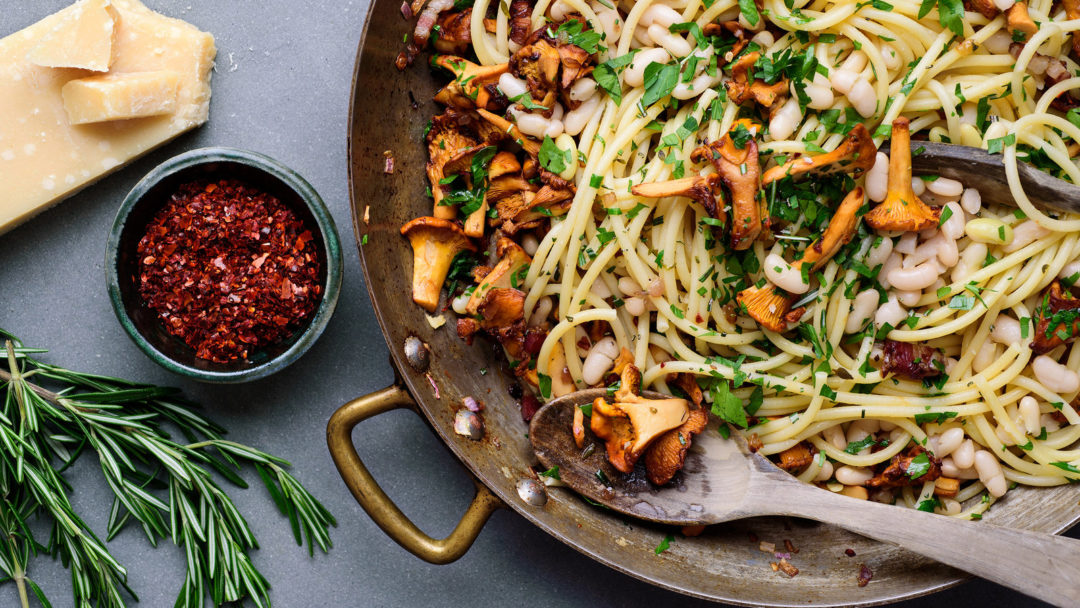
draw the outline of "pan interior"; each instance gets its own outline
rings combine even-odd
[[[494,492],[526,518],[569,545],[603,563],[648,582],[692,596],[751,606],[864,605],[886,603],[935,591],[963,580],[964,574],[917,555],[821,524],[784,518],[760,518],[710,527],[701,537],[679,538],[660,556],[653,550],[672,529],[647,525],[592,507],[569,490],[552,487],[547,505],[533,508],[518,497],[514,484],[537,463],[525,434],[528,430],[506,388],[511,383],[500,354],[481,340],[469,348],[454,333],[452,313],[447,313],[447,326],[432,330],[423,311],[410,300],[412,252],[398,230],[408,220],[431,213],[431,200],[426,194],[424,129],[430,117],[440,111],[430,99],[441,83],[426,65],[426,55],[402,74],[393,63],[411,24],[400,17],[400,3],[378,0],[372,6],[357,62],[349,140],[352,205],[357,242],[368,235],[360,250],[369,294],[398,371],[435,431],[467,467]],[[1064,486],[1046,489],[1017,488],[992,508],[985,519],[993,524],[1050,532],[1065,530],[1080,517],[1075,489]],[[453,433],[453,417],[467,395],[485,404],[486,436],[476,443]],[[404,360],[401,344],[412,334],[431,345],[430,378],[440,389],[437,397],[428,378],[411,370]],[[801,571],[794,579],[773,571],[769,564],[777,558],[759,549],[760,540],[783,546],[788,539],[800,550],[791,560]],[[862,589],[856,586],[859,564],[867,564],[875,574],[871,583]],[[395,157],[393,174],[384,173],[386,151]]]

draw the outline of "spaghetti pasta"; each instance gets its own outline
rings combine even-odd
[[[642,386],[673,393],[679,374],[694,377],[707,405],[729,391],[746,405],[745,416],[729,420],[760,439],[762,454],[778,454],[803,442],[819,454],[797,476],[841,490],[829,472],[846,466],[876,471],[878,482],[893,462],[908,476],[871,484],[870,498],[960,517],[978,518],[1008,487],[974,464],[992,456],[1007,482],[1046,487],[1080,479],[1080,417],[1071,405],[1078,391],[1056,392],[1032,369],[1035,332],[1059,332],[1061,341],[1045,354],[1074,376],[1080,368],[1080,351],[1071,344],[1080,305],[1048,303],[1045,294],[1055,280],[1067,290],[1079,276],[1066,273],[1080,256],[1080,217],[1053,216],[1034,206],[1019,183],[1018,162],[1030,162],[1080,184],[1080,116],[1066,110],[1080,101],[1080,67],[1068,54],[1080,21],[1072,21],[1050,0],[1029,0],[1026,8],[1039,29],[1029,36],[999,11],[1013,1],[996,2],[988,14],[963,10],[959,0],[763,0],[538,0],[530,4],[532,39],[512,39],[521,0],[472,3],[471,46],[482,67],[509,63],[497,86],[528,92],[508,100],[510,124],[535,121],[545,188],[568,162],[576,167],[564,207],[529,221],[538,245],[515,288],[523,292],[523,319],[531,319],[541,301],[552,309],[542,345],[523,374],[550,398],[552,376],[566,376],[556,385],[583,388],[582,363],[598,336],[610,334],[642,373]],[[902,184],[907,203],[933,209],[933,219],[912,231],[873,229],[860,219],[870,206],[889,204],[878,187],[835,249],[818,262],[807,258],[839,216],[838,204],[862,182],[840,171],[770,178],[769,170],[795,158],[821,158],[858,140],[862,128],[874,149],[893,133],[1001,151],[1016,209],[981,204],[978,187],[928,175]],[[570,64],[557,52],[547,65],[538,40],[558,49],[583,48],[593,64],[560,89],[541,87],[545,68],[566,75]],[[779,331],[764,324],[740,295],[768,290],[788,307]],[[764,200],[761,219],[740,209],[741,175],[753,174],[759,162],[766,184],[752,195]],[[960,491],[935,499],[935,477],[926,475],[923,460],[939,464],[963,480]],[[984,243],[968,235],[974,219],[995,220],[1002,228],[1001,243]],[[745,243],[730,243],[724,232],[751,218],[763,230]],[[937,442],[953,428],[974,448],[957,455],[941,451]],[[888,158],[859,151],[842,159],[855,175]],[[853,318],[854,302],[866,291],[876,292],[877,309]],[[1029,396],[1038,404],[1038,430],[1023,420],[1018,403]],[[1019,325],[1021,341],[997,342],[996,322]],[[890,348],[915,357],[907,369],[889,367]],[[806,288],[784,292],[772,285],[783,275]],[[905,173],[894,164],[888,169],[891,191]],[[1030,237],[1006,243],[1004,227]],[[555,144],[565,132],[574,138],[569,151]],[[645,196],[641,186],[656,184],[658,196]]]

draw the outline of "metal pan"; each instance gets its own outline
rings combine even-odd
[[[691,596],[752,606],[869,605],[891,602],[937,591],[963,581],[966,575],[919,556],[824,525],[769,517],[712,527],[699,537],[678,539],[669,550],[657,556],[653,550],[671,530],[632,522],[590,505],[568,490],[552,487],[543,506],[533,506],[519,497],[518,481],[532,478],[530,468],[537,463],[525,435],[527,428],[508,392],[499,355],[480,342],[468,348],[449,327],[432,330],[422,310],[410,302],[411,250],[397,230],[410,219],[430,213],[430,200],[425,194],[423,128],[437,109],[430,100],[439,83],[422,60],[402,74],[392,64],[411,25],[399,14],[400,0],[376,0],[370,9],[356,66],[349,132],[350,175],[354,226],[360,250],[369,295],[401,379],[399,384],[345,404],[332,418],[327,429],[330,449],[341,474],[359,503],[389,536],[418,557],[433,563],[449,563],[465,553],[494,509],[508,507],[572,547],[606,565],[653,584]],[[422,415],[476,479],[477,495],[452,535],[440,541],[427,536],[395,506],[364,467],[351,441],[351,429],[365,419],[396,408],[408,408]],[[992,509],[986,519],[998,524],[1048,532],[1061,532],[1080,518],[1075,488],[1061,487],[1052,489],[1016,489]],[[485,403],[486,435],[474,442],[453,432],[454,415],[467,395]],[[781,546],[787,538],[800,550],[793,560],[801,571],[794,579],[773,571],[768,564],[776,558],[759,550],[755,537]],[[431,345],[430,375],[415,371],[406,362],[402,344],[412,335]],[[872,582],[862,589],[856,586],[858,563],[865,563],[875,572]],[[392,175],[384,174],[384,151],[394,154],[396,169]],[[858,558],[845,557],[845,549],[854,549]]]

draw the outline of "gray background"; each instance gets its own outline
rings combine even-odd
[[[455,564],[434,567],[416,559],[386,538],[355,503],[337,474],[325,446],[325,424],[333,410],[350,399],[389,385],[393,379],[386,348],[368,303],[352,234],[347,188],[346,123],[354,58],[369,3],[340,0],[147,0],[149,7],[188,21],[216,35],[219,48],[210,123],[0,238],[0,324],[30,345],[52,348],[46,360],[77,369],[181,387],[232,432],[229,438],[260,447],[293,461],[298,478],[339,518],[332,553],[311,558],[294,543],[286,523],[260,488],[235,492],[237,507],[246,515],[262,546],[253,559],[272,584],[272,599],[277,606],[462,606],[466,605],[609,606],[657,604],[706,605],[644,584],[593,562],[505,510],[495,514],[469,553]],[[130,188],[155,165],[184,150],[211,145],[235,146],[268,154],[300,172],[320,191],[337,221],[345,252],[345,283],[338,310],[321,340],[297,364],[269,379],[235,387],[215,387],[182,380],[157,367],[131,343],[116,322],[105,293],[102,263],[105,240],[117,206]],[[472,495],[472,486],[462,468],[412,412],[394,412],[362,424],[354,438],[366,462],[391,497],[431,535],[449,534]],[[130,572],[130,582],[146,607],[172,606],[184,572],[182,553],[167,542],[153,550],[137,528],[129,528],[109,546]],[[75,484],[74,504],[95,530],[103,531],[111,498],[94,461],[88,457],[67,476]],[[981,580],[904,606],[1029,606],[1037,603]],[[67,0],[0,0],[0,35],[10,34],[67,5]],[[59,563],[38,559],[28,570],[58,607],[71,605],[70,579]],[[0,607],[18,606],[14,585],[0,585]]]

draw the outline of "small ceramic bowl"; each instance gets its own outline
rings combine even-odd
[[[209,383],[237,383],[263,378],[288,366],[306,352],[322,333],[336,307],[342,279],[342,256],[339,238],[332,217],[314,188],[299,175],[268,157],[247,151],[224,148],[205,148],[191,151],[172,158],[154,169],[128,194],[117,214],[107,244],[105,266],[108,292],[117,318],[132,340],[153,360],[170,371]],[[275,197],[291,208],[315,236],[321,264],[322,299],[313,314],[288,338],[249,354],[247,359],[223,364],[197,358],[194,350],[181,339],[168,333],[156,313],[146,306],[138,292],[138,264],[137,247],[147,225],[180,186],[198,179],[238,179]]]

